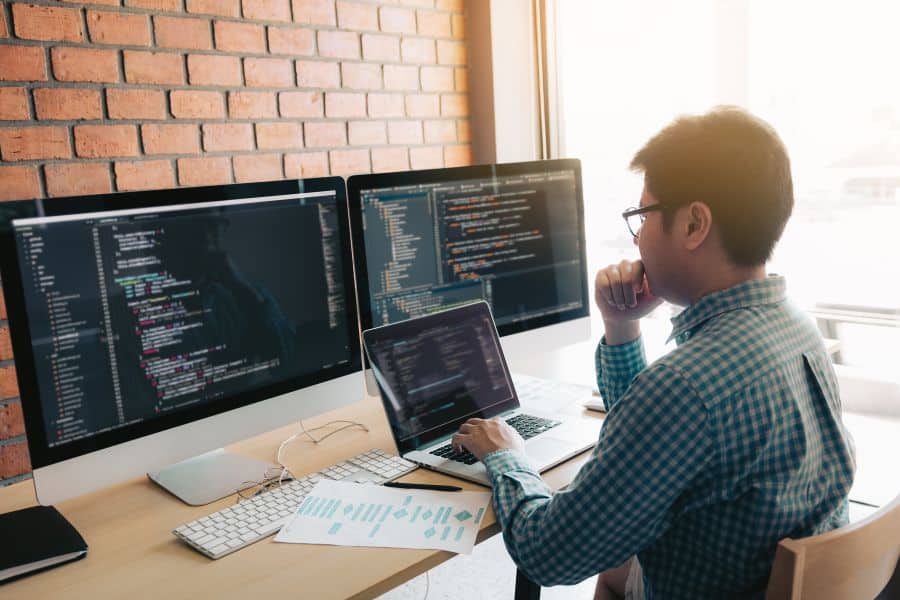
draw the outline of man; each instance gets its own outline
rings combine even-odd
[[[645,177],[639,209],[625,212],[642,260],[604,267],[596,276],[595,297],[606,328],[596,354],[597,381],[608,412],[597,446],[570,486],[554,495],[528,463],[516,432],[500,420],[472,420],[462,425],[453,443],[464,446],[485,463],[494,487],[494,506],[510,556],[531,579],[542,585],[572,584],[599,573],[597,598],[762,598],[779,539],[817,534],[847,522],[847,498],[854,472],[853,446],[843,425],[835,375],[820,336],[811,321],[786,301],[784,278],[766,275],[765,264],[792,210],[793,196],[789,160],[781,140],[770,126],[737,108],[720,108],[701,116],[679,118],[649,141],[630,164]],[[672,320],[677,349],[648,366],[644,357],[639,321],[664,300],[687,307]]]

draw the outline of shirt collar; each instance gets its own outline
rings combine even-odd
[[[729,288],[708,294],[671,319],[673,330],[667,341],[675,339],[678,344],[686,342],[696,328],[714,316],[737,309],[780,302],[784,300],[786,285],[784,277],[770,274],[767,278],[746,281]]]

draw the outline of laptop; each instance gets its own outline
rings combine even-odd
[[[601,422],[595,419],[580,419],[557,413],[545,414],[522,410],[503,354],[489,306],[484,301],[363,331],[364,344],[399,453],[404,458],[430,469],[489,486],[490,482],[484,465],[467,451],[457,452],[449,442],[462,423],[472,417],[485,418],[501,417],[517,429],[525,440],[525,450],[533,466],[541,472],[593,446],[598,440]]]

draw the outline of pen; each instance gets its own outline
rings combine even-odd
[[[390,487],[408,489],[417,489],[439,491],[448,491],[453,492],[458,491],[462,491],[462,487],[448,485],[426,484],[396,482],[389,482],[382,484],[386,487]]]

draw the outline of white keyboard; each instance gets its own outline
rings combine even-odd
[[[517,373],[513,373],[512,378],[516,393],[523,407],[546,412],[557,412],[569,405],[574,404],[583,405],[592,400],[592,391],[590,387],[582,385],[539,378]]]
[[[374,449],[324,469],[284,483],[278,487],[241,501],[237,504],[180,526],[173,530],[173,534],[193,548],[213,559],[220,558],[277,532],[298,507],[305,496],[320,479],[344,480],[354,482],[380,484],[397,478],[408,473],[416,468],[416,464],[378,449]]]

